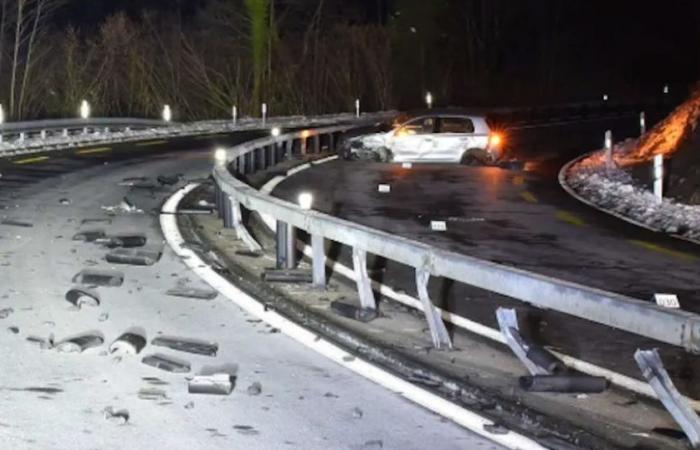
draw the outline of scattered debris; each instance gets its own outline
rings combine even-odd
[[[109,406],[103,410],[105,420],[119,425],[123,425],[127,423],[129,419],[129,413],[127,409],[116,410],[115,411],[113,407]]]
[[[63,353],[81,353],[87,349],[101,346],[104,342],[104,338],[101,333],[93,332],[89,332],[65,339],[59,342],[55,346],[57,351]]]
[[[102,223],[106,224],[108,225],[112,223],[112,219],[108,218],[89,218],[81,220],[81,225],[89,224]]]
[[[147,242],[147,237],[143,235],[139,234],[123,234],[119,235],[108,236],[98,240],[97,242],[104,245],[109,248],[118,248],[116,247],[126,248],[143,247]]]
[[[98,317],[98,321],[103,322],[109,319],[109,314],[107,313],[103,313]]]
[[[138,398],[146,400],[168,400],[167,394],[164,390],[153,388],[146,388],[144,389],[140,389],[137,394]]]
[[[610,383],[606,378],[580,374],[565,374],[563,375],[546,375],[524,376],[520,377],[519,381],[521,388],[529,392],[548,392],[571,393],[599,393],[604,391],[609,387]]]
[[[112,287],[118,287],[122,285],[124,281],[124,274],[120,272],[114,271],[97,270],[89,269],[84,269],[73,277],[73,282],[84,285],[90,285]]]
[[[314,280],[310,270],[296,269],[266,269],[262,275],[262,279],[267,282],[297,283],[310,283]]]
[[[488,432],[492,434],[499,435],[504,435],[509,433],[509,430],[503,426],[497,423],[493,423],[491,424],[483,424],[483,429]]]
[[[217,373],[219,374],[207,375],[195,375],[188,383],[188,392],[194,394],[228,395],[234,390],[236,377],[227,373]]]
[[[71,203],[72,202],[68,199],[66,198],[62,198],[58,200],[61,205],[70,205]]]
[[[161,251],[152,250],[134,249],[120,248],[111,251],[105,256],[106,261],[115,264],[125,264],[141,266],[149,266],[154,264],[159,261],[162,255]]]
[[[101,206],[102,210],[106,211],[106,212],[114,214],[119,212],[134,213],[143,213],[143,210],[139,209],[125,196],[122,201],[119,205],[113,206]]]
[[[239,433],[245,435],[258,435],[259,433],[254,427],[246,425],[234,425],[233,428],[234,429]]]
[[[0,309],[0,319],[4,319],[10,316],[14,311],[14,309],[10,307],[8,308],[6,308]]]
[[[34,226],[32,223],[24,221],[13,219],[3,219],[0,223],[0,224],[4,225],[13,226],[19,227],[30,228]]]
[[[355,419],[361,419],[363,416],[363,412],[359,407],[355,407],[352,411],[352,417]]]
[[[260,395],[262,391],[262,387],[260,383],[256,381],[249,386],[246,391],[248,395],[255,396]]]
[[[338,395],[335,394],[331,392],[326,392],[324,395],[325,398],[339,398]]]
[[[154,354],[146,356],[142,359],[142,363],[165,371],[177,373],[188,373],[191,369],[189,362],[161,354]]]
[[[111,344],[109,350],[110,354],[126,355],[124,354],[135,355],[139,354],[146,344],[145,332],[141,333],[140,330],[131,330],[124,333]]]
[[[168,385],[169,383],[156,377],[142,377],[142,381],[143,380],[152,385]]]
[[[194,402],[192,401],[189,402],[184,405],[185,410],[186,409],[193,409],[194,407]]]
[[[91,230],[87,230],[81,231],[74,235],[72,239],[75,241],[93,242],[106,236],[105,231],[101,229],[95,229]]]
[[[101,301],[99,295],[95,291],[85,288],[76,287],[69,290],[65,295],[65,299],[72,304],[81,309],[84,306],[95,307],[100,306]]]
[[[218,344],[195,339],[160,336],[155,338],[151,341],[151,345],[165,347],[175,350],[185,352],[209,356],[216,356],[218,349]]]
[[[218,296],[218,292],[214,290],[206,289],[194,288],[190,287],[178,286],[178,287],[170,289],[166,292],[167,295],[177,297],[198,299],[199,300],[212,300]]]
[[[18,327],[16,326],[10,326],[9,328],[8,326],[8,331],[14,334],[19,334],[20,331]]]
[[[52,349],[54,346],[54,338],[52,333],[47,338],[43,338],[32,335],[28,336],[27,339],[28,342],[39,344],[41,349]]]
[[[383,441],[381,440],[369,440],[364,443],[363,448],[368,449],[379,449],[383,448]]]
[[[359,321],[364,323],[372,321],[378,317],[378,313],[376,309],[363,308],[340,301],[331,301],[330,306],[331,310],[337,315]]]
[[[157,181],[162,185],[166,185],[171,186],[178,183],[180,180],[182,176],[181,174],[177,174],[175,175],[158,175],[157,177]]]

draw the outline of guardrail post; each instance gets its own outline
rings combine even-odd
[[[293,157],[294,144],[294,140],[292,139],[285,142],[285,146],[286,158],[290,161]]]
[[[360,303],[362,308],[376,310],[376,302],[367,270],[367,255],[366,251],[353,246],[353,265]]]
[[[652,350],[643,350],[639,349],[635,352],[634,357],[642,372],[642,374],[654,391],[664,406],[680,426],[688,438],[693,448],[700,448],[700,421],[695,413],[678,391],[670,378],[656,349]]]
[[[286,246],[286,269],[294,269],[296,266],[296,228],[291,224],[287,224],[287,228],[286,233],[287,233]]]
[[[240,202],[224,193],[229,201],[228,207],[229,207],[233,228],[235,229],[238,239],[242,240],[248,247],[251,252],[260,252],[262,249],[261,245],[258,243],[248,231],[243,223],[242,213],[241,209]]]
[[[548,371],[538,365],[528,357],[528,353],[529,349],[527,344],[520,335],[517,315],[514,309],[498,308],[496,312],[497,319],[501,333],[504,337],[507,344],[516,356],[523,364],[532,375],[547,375]]]
[[[222,192],[219,186],[215,183],[214,187],[215,207],[216,205],[217,217],[222,219],[223,215],[223,197]]]
[[[26,136],[25,132],[20,132],[19,137],[19,142],[21,143],[25,141],[25,136]]]
[[[223,227],[228,229],[235,228],[233,213],[233,202],[230,196],[223,194],[222,197],[222,209]]]
[[[664,170],[664,162],[662,154],[656,154],[653,159],[653,173],[654,177],[653,188],[654,195],[659,202],[663,201],[663,192]]]
[[[432,302],[430,298],[427,290],[430,274],[427,270],[421,269],[416,269],[415,274],[417,290],[420,299],[423,306],[424,312],[429,328],[434,347],[438,349],[445,348],[452,349],[452,344],[451,339],[439,312]]]
[[[318,134],[314,136],[313,143],[313,153],[317,154],[320,153],[321,145],[321,138],[320,134]]]
[[[268,165],[268,156],[269,146],[264,146],[260,149],[261,157],[261,169],[263,170],[267,169]]]
[[[286,268],[287,262],[287,240],[288,236],[287,231],[287,223],[277,220],[276,223],[276,269],[282,269]]]
[[[335,148],[335,144],[334,133],[329,133],[328,136],[328,150],[332,152]]]
[[[326,259],[324,245],[324,239],[322,235],[315,234],[311,234],[312,253],[313,283],[314,286],[320,288],[325,288],[326,282],[326,271],[325,267]]]

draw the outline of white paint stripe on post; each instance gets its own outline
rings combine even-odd
[[[177,192],[167,200],[162,209],[160,220],[161,229],[168,244],[175,254],[180,257],[185,265],[213,288],[243,309],[276,328],[286,335],[340,365],[420,405],[433,412],[449,419],[469,430],[492,441],[511,449],[526,450],[544,450],[545,448],[530,438],[511,431],[501,435],[490,433],[484,429],[484,425],[493,425],[492,421],[400,378],[346,351],[329,341],[287,319],[239,289],[217,273],[202,261],[194,251],[183,246],[185,242],[179,230],[175,213],[181,200],[199,184],[191,184]]]
[[[654,168],[654,183],[653,187],[655,196],[660,203],[663,199],[663,181],[664,173],[663,156],[664,155],[660,154],[655,155],[653,160]]]

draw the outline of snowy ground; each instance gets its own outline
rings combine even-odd
[[[0,218],[32,223],[32,227],[0,224],[0,310],[11,307],[0,318],[0,352],[4,361],[0,377],[0,448],[65,449],[153,448],[155,442],[158,448],[256,448],[353,449],[494,448],[493,444],[431,414],[336,365],[251,318],[221,297],[208,301],[166,296],[165,291],[188,279],[191,286],[202,287],[166,246],[161,261],[150,267],[111,265],[104,261],[107,250],[98,244],[73,241],[72,236],[80,230],[102,228],[108,233],[135,231],[145,233],[151,246],[163,244],[155,211],[169,192],[118,186],[122,178],[182,172],[189,178],[209,175],[211,154],[191,152],[101,166],[41,182],[19,195],[0,191],[0,202],[14,207],[0,212]],[[72,285],[71,278],[84,268],[120,270],[126,279],[121,287],[97,287],[102,305],[78,310],[63,298]],[[206,367],[237,366],[236,389],[228,396],[188,394],[186,378]],[[27,341],[27,336],[52,337],[56,340],[93,330],[104,336],[105,344],[78,354],[65,354]],[[218,343],[220,349],[214,358],[151,346],[150,341],[159,334],[200,339]],[[144,330],[149,343],[139,355],[114,356],[107,353],[110,342],[132,326]],[[142,364],[142,356],[159,353],[188,361],[193,368],[189,374],[170,373]],[[101,207],[119,205],[125,195],[145,213],[109,213]],[[104,408],[128,411],[128,423],[105,419]],[[247,388],[258,381],[262,393],[252,396]],[[143,390],[155,391],[156,399],[143,399]],[[41,168],[63,164],[57,158]],[[85,218],[110,221],[83,224]]]
[[[654,230],[694,240],[700,241],[700,206],[684,205],[665,197],[660,203],[651,191],[638,185],[632,177],[624,169],[616,168],[608,171],[605,167],[603,152],[601,151],[585,157],[565,168],[560,176],[560,180],[564,186],[569,188],[586,201],[608,212]],[[633,142],[628,142],[626,146],[633,145]],[[624,153],[624,148],[620,150]]]

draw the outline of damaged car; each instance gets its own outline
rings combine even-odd
[[[481,116],[453,114],[430,114],[415,117],[395,126],[390,131],[364,135],[346,139],[341,146],[341,155],[347,160],[366,160],[386,162],[429,162],[494,165],[504,158],[503,135],[491,129],[485,117]]]

